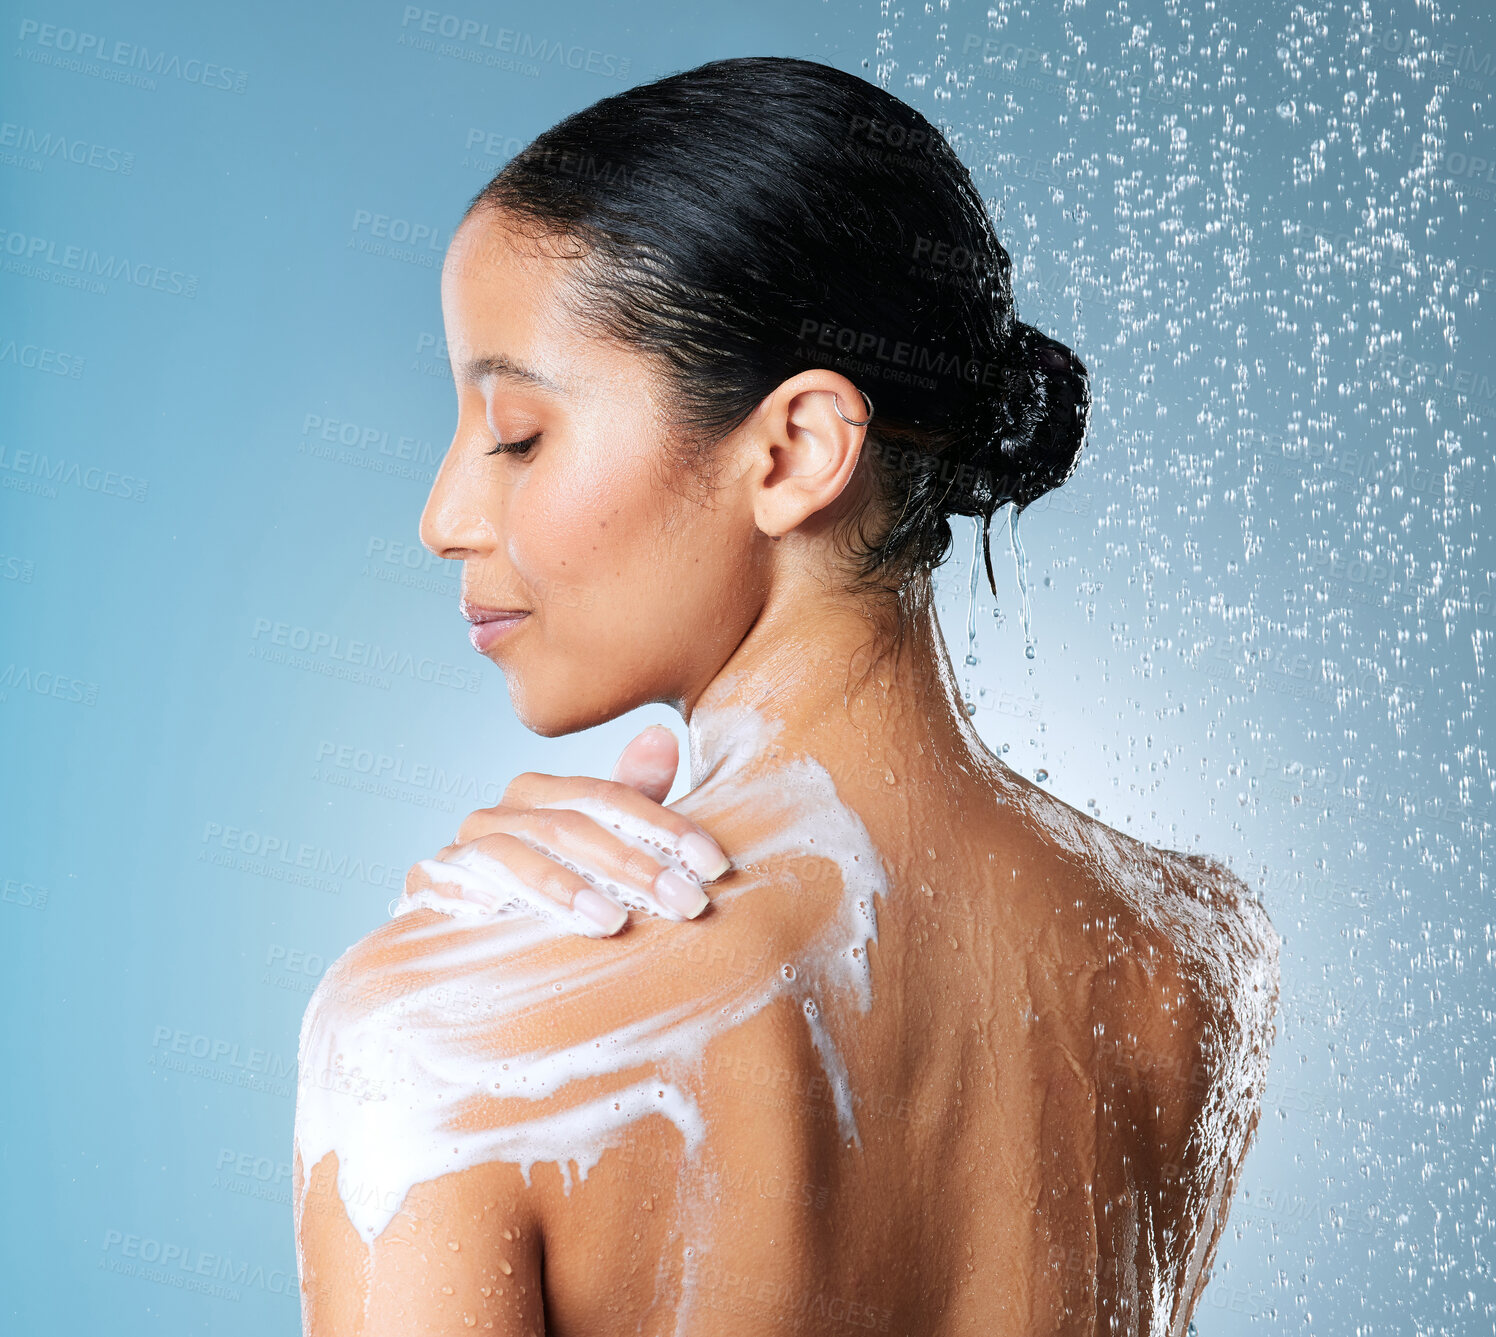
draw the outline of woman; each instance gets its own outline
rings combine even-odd
[[[347,952],[318,988],[303,1028],[297,1127],[297,1225],[307,1331],[315,1333],[1183,1332],[1202,1289],[1259,1107],[1276,1000],[1276,933],[1240,882],[1216,863],[1141,845],[1029,785],[983,747],[964,711],[932,607],[931,572],[951,547],[949,517],[1027,506],[1075,468],[1089,405],[1085,367],[1064,347],[1014,319],[1009,262],[967,173],[934,126],[891,95],[837,70],[793,59],[716,62],[604,100],[540,136],[483,190],[452,240],[441,293],[459,404],[457,430],[422,517],[423,542],[463,566],[463,607],[475,646],[503,669],[518,718],[546,737],[584,729],[651,702],[671,702],[689,723],[692,791],[667,809],[675,746],[663,729],[635,740],[614,782],[525,775],[413,873],[400,914]]]

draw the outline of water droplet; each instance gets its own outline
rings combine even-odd
[[[1026,658],[1034,659],[1034,647],[1032,631],[1032,614],[1027,577],[1027,564],[1019,533],[1019,512],[1015,507],[1012,512],[1009,527],[1010,544],[1014,559],[1020,598],[1020,617],[1026,648]]]
[[[780,972],[783,978],[787,981],[794,981],[798,975],[795,968],[791,963],[785,963],[780,967]]]
[[[1040,783],[1045,783],[1049,778],[1049,774],[1046,769],[1041,768],[1036,771],[1035,776],[1036,781]]]

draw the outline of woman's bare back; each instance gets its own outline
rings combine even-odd
[[[308,1171],[336,1150],[346,1209],[384,1267],[421,1266],[427,1286],[451,1286],[453,1330],[481,1329],[516,1300],[515,1263],[532,1256],[540,1283],[523,1301],[551,1333],[1072,1332],[1177,1332],[1198,1290],[1258,1110],[1276,993],[1276,935],[1238,881],[1207,861],[1145,847],[1076,812],[997,765],[959,780],[967,800],[953,808],[947,783],[834,783],[809,759],[767,755],[705,783],[678,806],[714,833],[735,863],[702,920],[684,925],[640,917],[618,941],[568,937],[519,920],[460,920],[418,909],[368,936],[329,973],[304,1027],[297,1154]],[[494,1258],[462,1255],[489,1203],[524,1200]],[[467,1180],[446,1221],[429,1221],[434,1199],[406,1184]],[[334,1211],[316,1211],[311,1227],[358,1239]],[[306,1202],[331,1202],[329,1159]]]

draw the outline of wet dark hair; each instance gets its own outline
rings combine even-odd
[[[674,415],[700,463],[704,445],[723,438],[786,378],[816,366],[839,370],[871,398],[875,411],[864,447],[876,496],[890,521],[869,537],[863,508],[854,549],[859,578],[941,564],[951,549],[950,515],[980,516],[989,583],[991,517],[1006,502],[1020,510],[1071,476],[1083,443],[1090,402],[1087,370],[1069,348],[1015,319],[1010,262],[968,172],[938,130],[899,98],[846,72],[806,60],[763,57],[719,60],[612,95],[562,120],[514,157],[476,197],[469,209],[497,208],[541,235],[569,238],[586,264],[578,317],[659,361],[675,391]],[[841,405],[849,419],[866,417],[864,404]]]

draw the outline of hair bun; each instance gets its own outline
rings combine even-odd
[[[1013,370],[998,407],[1002,421],[996,434],[996,452],[978,447],[977,467],[989,469],[993,478],[992,505],[1012,502],[1021,509],[1046,492],[1063,484],[1075,470],[1083,446],[1090,408],[1089,376],[1085,366],[1070,348],[1028,324],[1015,321],[1010,341],[1009,361]]]

